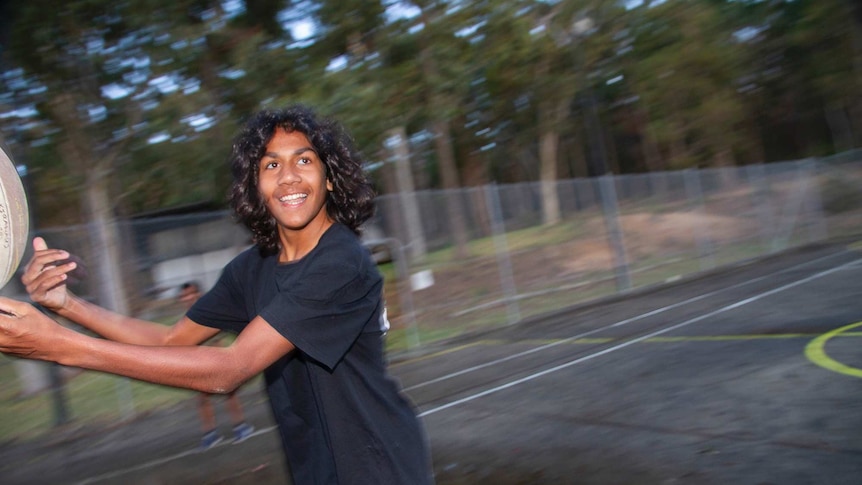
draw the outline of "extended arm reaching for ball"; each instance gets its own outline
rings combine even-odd
[[[293,349],[293,345],[261,318],[255,318],[230,347],[196,346],[146,346],[125,344],[87,336],[62,326],[29,304],[0,296],[0,352],[20,357],[56,362],[65,365],[111,373],[154,383],[212,393],[228,393]]]
[[[55,362],[65,365],[106,372],[155,383],[213,393],[226,393],[234,389],[295,348],[293,344],[260,317],[254,318],[229,348],[195,345],[217,333],[216,329],[200,325],[185,317],[171,327],[123,316],[87,302],[68,291],[65,284],[67,273],[75,268],[75,263],[57,264],[69,257],[66,251],[48,249],[41,237],[34,240],[35,253],[25,270],[23,281],[35,302],[109,339],[93,338],[64,327],[29,304],[7,298],[0,298],[0,352],[21,357]]]
[[[34,254],[26,267],[21,279],[31,299],[45,308],[86,328],[110,340],[139,345],[192,345],[200,343],[215,335],[219,330],[196,324],[185,317],[172,326],[167,326],[122,315],[98,306],[78,297],[67,289],[66,281],[69,273],[77,267],[76,262],[66,262],[70,255],[66,251],[48,248],[45,240],[37,236],[33,241]]]

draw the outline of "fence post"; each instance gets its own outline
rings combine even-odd
[[[99,301],[100,305],[123,315],[128,315],[127,300],[124,290],[117,257],[115,257],[118,250],[117,221],[114,217],[102,215],[104,217],[96,217],[88,226],[92,246],[95,254],[106,255],[105,258],[96,260],[97,275],[100,279],[99,292]],[[130,379],[123,377],[116,381],[116,390],[120,415],[125,419],[131,419],[136,411],[136,407]]]
[[[772,251],[776,252],[787,248],[796,227],[801,227],[806,222],[800,219],[804,216],[803,207],[809,196],[809,192],[813,190],[812,185],[811,177],[809,176],[811,163],[809,158],[795,162],[794,189],[790,196],[790,200],[786,204],[786,209],[778,221],[777,233],[772,243]]]
[[[416,319],[414,303],[412,297],[413,291],[405,254],[402,244],[397,240],[393,238],[387,238],[382,241],[388,247],[396,269],[399,292],[399,297],[403,312],[407,317],[407,325],[406,336],[408,352],[412,351],[420,346],[421,342]]]
[[[621,292],[631,289],[631,281],[626,254],[623,236],[619,220],[616,190],[615,192],[614,177],[612,174],[607,174],[598,177],[606,230],[614,257],[614,267],[616,278],[618,291]]]
[[[412,262],[423,262],[427,252],[417,199],[417,194],[415,193],[410,165],[410,156],[406,133],[404,126],[400,126],[388,132],[387,146],[391,146],[394,161],[397,187],[398,191],[397,195],[400,202],[402,216],[401,220],[407,231],[407,241]]]
[[[48,368],[50,383],[50,394],[52,398],[54,422],[55,427],[67,424],[70,420],[68,393],[61,373],[61,365],[54,363],[49,363]]]
[[[747,165],[746,170],[749,179],[752,185],[752,194],[754,202],[754,206],[758,209],[758,214],[761,237],[761,243],[764,249],[771,248],[772,228],[774,221],[774,211],[771,204],[771,200],[768,194],[769,187],[766,178],[764,164]]]
[[[695,231],[695,239],[697,245],[701,270],[707,270],[715,267],[714,250],[708,224],[703,223],[703,218],[698,218],[699,222]],[[706,214],[702,187],[699,176],[700,172],[695,169],[686,169],[684,172],[684,183],[687,196],[689,200],[689,204],[693,211],[702,215]]]
[[[826,215],[823,210],[819,179],[821,161],[813,158],[808,160],[808,174],[811,179],[810,186],[811,193],[808,199],[808,208],[811,214],[812,222],[809,228],[809,242],[814,242],[827,239],[829,237],[828,232],[828,226],[826,220]]]
[[[485,185],[485,192],[491,224],[492,235],[494,243],[504,300],[506,305],[508,323],[513,324],[520,321],[520,312],[517,291],[514,281],[507,243],[504,224],[501,211],[498,190],[496,184]]]

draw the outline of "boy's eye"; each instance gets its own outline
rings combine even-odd
[[[274,161],[268,161],[270,162],[265,162],[264,167],[266,170],[275,168],[278,166],[278,162]]]
[[[311,162],[310,158],[306,157],[301,157],[298,161],[297,163],[301,165],[307,164],[311,163]]]

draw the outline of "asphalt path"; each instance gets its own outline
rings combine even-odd
[[[419,355],[393,357],[392,370],[416,405],[428,431],[438,484],[856,484],[862,481],[862,246],[850,240],[832,244],[812,246],[560,311],[511,326],[423,348]],[[250,441],[199,452],[193,449],[198,437],[193,405],[162,412],[106,430],[77,430],[47,441],[0,446],[0,483],[156,484],[181,483],[284,483],[283,464],[263,396],[249,390],[244,397],[258,431]]]

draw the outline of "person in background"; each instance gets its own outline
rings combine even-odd
[[[223,441],[223,437],[217,428],[215,407],[212,399],[214,394],[206,393],[198,393],[198,408],[201,421],[203,434],[200,445],[203,450],[209,449]],[[254,427],[246,422],[237,389],[226,394],[225,405],[230,416],[233,427],[234,444],[241,443],[250,437],[254,431]],[[188,310],[201,295],[200,286],[196,281],[189,281],[182,284],[179,290],[178,299]],[[224,333],[220,333],[207,343],[214,344],[220,344]]]

